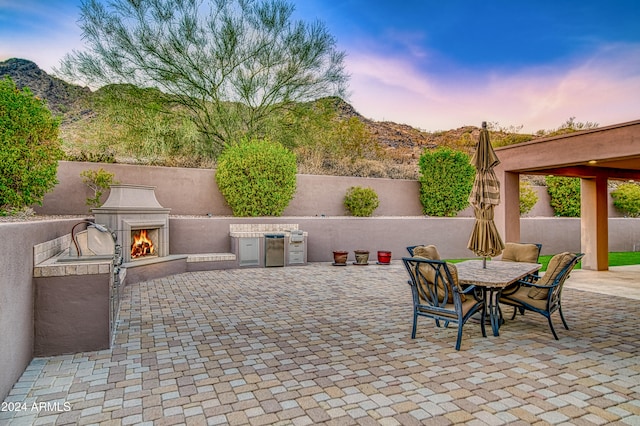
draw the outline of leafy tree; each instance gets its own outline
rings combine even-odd
[[[423,213],[430,216],[454,216],[469,205],[468,198],[472,188],[476,169],[470,164],[470,160],[467,154],[444,147],[440,147],[433,151],[425,150],[420,157],[419,162],[420,175],[419,179],[420,185],[420,198],[423,208]]]
[[[335,40],[320,21],[309,24],[292,19],[294,5],[284,0],[113,0],[103,4],[97,0],[85,0],[81,6],[80,26],[89,51],[75,51],[66,55],[57,74],[95,86],[113,83],[128,83],[140,87],[154,87],[166,94],[163,107],[182,106],[170,110],[174,113],[185,112],[209,144],[218,149],[244,136],[262,138],[280,114],[296,102],[307,101],[329,95],[344,95],[348,79],[343,63],[345,53],[337,50]]]
[[[28,86],[20,91],[10,77],[0,80],[0,209],[6,214],[36,203],[41,204],[43,196],[55,186],[58,161],[62,156],[58,135],[59,121],[53,117],[43,101],[33,95]]]
[[[624,183],[619,185],[616,189],[611,192],[614,206],[624,214],[629,217],[640,217],[640,185],[635,183]]]
[[[114,173],[109,172],[100,167],[98,170],[89,169],[81,172],[80,174],[83,183],[93,191],[94,195],[95,196],[86,198],[86,205],[92,208],[100,207],[102,203],[102,196],[106,190],[108,190],[112,184],[117,184],[118,182],[114,180],[115,176]]]
[[[254,216],[280,216],[295,194],[297,169],[295,154],[278,143],[261,140],[245,140],[226,148],[219,157],[215,178],[220,191],[231,208],[234,215],[243,217]]]
[[[530,212],[537,202],[538,200],[538,195],[529,182],[521,180],[519,184],[519,194],[520,192],[519,201],[519,209],[521,215]]]
[[[550,204],[554,211],[556,216],[567,217],[579,217],[581,208],[580,187],[580,178],[556,176],[547,176],[545,179],[550,199]]]

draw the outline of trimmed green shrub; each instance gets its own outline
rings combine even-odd
[[[244,139],[240,143],[229,146],[223,151],[219,158],[215,178],[220,191],[231,208],[234,216],[248,217],[263,216],[280,216],[293,197],[296,189],[296,178],[297,168],[295,154],[278,143],[265,140],[250,140]]]
[[[91,208],[98,207],[102,204],[102,196],[107,189],[113,184],[117,184],[118,182],[114,180],[115,175],[113,173],[105,171],[102,167],[96,171],[91,169],[82,171],[80,175],[84,184],[88,186],[94,193],[94,197],[88,197],[85,204]]]
[[[614,206],[623,213],[626,217],[640,217],[640,185],[633,183],[624,183],[619,185],[616,189],[611,192]]]
[[[470,163],[468,154],[445,147],[440,147],[433,151],[425,150],[420,157],[419,162],[420,178],[420,200],[423,207],[423,214],[431,216],[454,216],[469,205],[468,198],[472,188],[476,169]]]
[[[19,90],[10,78],[0,79],[0,210],[6,214],[36,203],[41,205],[44,195],[54,187],[57,182],[56,178],[58,161],[62,156],[61,143],[58,136],[59,120],[53,117],[44,101],[34,96],[29,87]]]
[[[538,196],[536,192],[530,183],[526,181],[520,181],[519,186],[520,195],[519,196],[520,215],[530,212],[537,202],[538,200]]]
[[[379,201],[377,193],[371,188],[365,188],[357,186],[355,187],[350,187],[347,192],[344,199],[344,206],[353,216],[362,217],[370,217],[379,205]]]
[[[580,195],[580,178],[556,176],[547,176],[545,179],[550,199],[550,204],[553,209],[556,216],[567,217],[580,217],[581,202]]]

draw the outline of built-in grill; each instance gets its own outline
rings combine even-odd
[[[169,215],[170,209],[162,207],[156,199],[154,186],[132,185],[121,184],[112,186],[109,197],[101,207],[93,209],[96,224],[103,225],[116,233],[118,242],[122,248],[123,263],[128,263],[153,257],[163,257],[169,255]]]

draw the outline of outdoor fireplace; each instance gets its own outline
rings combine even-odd
[[[95,222],[106,226],[117,233],[117,242],[122,248],[124,263],[134,262],[155,257],[160,258],[169,255],[169,209],[161,207],[156,198],[153,186],[131,185],[112,185],[110,194],[103,206],[92,210],[95,216]]]

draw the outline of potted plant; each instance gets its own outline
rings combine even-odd
[[[359,265],[367,265],[368,263],[369,251],[367,250],[354,250],[356,261],[354,264]]]
[[[377,263],[380,264],[386,264],[384,265],[390,264],[392,253],[391,251],[379,250],[381,251],[377,251]]]
[[[338,251],[333,251],[333,256],[334,260],[333,265],[336,266],[346,266],[347,259],[348,255],[348,252],[343,250],[336,250]]]

